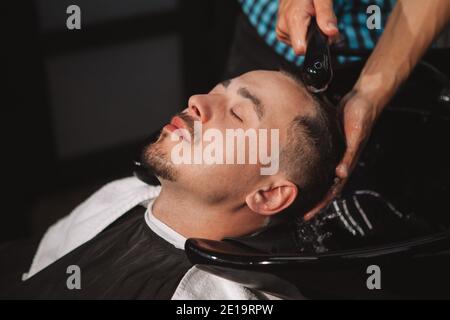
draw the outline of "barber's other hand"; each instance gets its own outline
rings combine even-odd
[[[333,0],[279,0],[279,4],[277,24],[276,28],[277,38],[292,47],[297,55],[304,55],[307,47],[306,38],[309,25],[310,25],[311,17],[315,16],[319,27],[326,36],[333,40],[339,33],[337,26],[337,20],[333,10]]]
[[[354,90],[347,94],[341,102],[340,109],[347,146],[343,157],[336,169],[336,178],[334,184],[325,197],[319,204],[304,216],[305,221],[312,218],[330,203],[335,197],[339,195],[348,179],[357,162],[359,156],[382,109],[377,107],[368,98]]]

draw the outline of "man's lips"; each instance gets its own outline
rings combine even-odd
[[[182,129],[187,129],[187,127],[185,123],[180,117],[176,116],[174,116],[171,121],[170,124],[171,124],[176,127]]]
[[[180,130],[176,133],[179,133],[182,138],[188,141],[190,141],[190,136],[189,131],[185,123],[180,117],[176,116],[175,116],[170,120],[172,121],[163,128],[167,130],[170,132],[174,132],[178,129],[183,129],[185,130]]]

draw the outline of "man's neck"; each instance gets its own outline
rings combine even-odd
[[[155,217],[180,234],[187,238],[199,238],[215,240],[221,240],[226,237],[235,237],[240,236],[254,232],[265,224],[265,219],[252,212],[245,206],[238,208],[228,207],[225,205],[208,205],[201,201],[197,201],[184,192],[174,188],[168,187],[163,185],[160,193],[153,203],[152,212]]]

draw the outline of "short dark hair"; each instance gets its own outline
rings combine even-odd
[[[301,90],[309,97],[313,112],[295,117],[288,128],[287,141],[280,154],[280,168],[297,187],[299,191],[299,195],[294,204],[278,216],[284,220],[292,218],[294,219],[308,212],[323,198],[334,183],[335,169],[345,150],[345,144],[336,107],[330,103],[324,95],[313,94],[308,92],[300,79],[289,73],[282,71],[282,73],[294,80]]]

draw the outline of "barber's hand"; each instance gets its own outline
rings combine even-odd
[[[375,106],[368,98],[354,90],[347,94],[343,99],[341,103],[340,109],[347,146],[343,158],[336,168],[336,178],[334,184],[325,197],[319,204],[304,216],[304,220],[310,220],[338,196],[342,190],[356,164],[360,154],[382,109]]]
[[[332,0],[279,0],[279,4],[277,24],[276,28],[277,38],[292,47],[297,55],[304,55],[307,47],[306,38],[309,25],[310,25],[311,17],[316,16],[317,23],[322,32],[333,40],[339,33],[337,26],[337,20],[333,10],[333,4]]]

